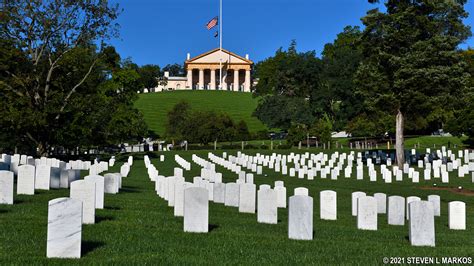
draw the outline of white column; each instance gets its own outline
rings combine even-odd
[[[187,72],[187,87],[192,90],[193,81],[192,78],[192,69],[188,69]]]
[[[216,88],[215,69],[211,69],[210,72],[210,90],[216,90]]]
[[[246,70],[245,74],[245,78],[244,91],[246,92],[250,92],[250,88],[251,86],[250,82],[251,78],[250,77],[251,73],[250,75],[250,70]]]
[[[204,89],[204,71],[203,69],[199,69],[199,89],[202,90]]]
[[[239,89],[239,71],[238,69],[234,69],[234,78],[233,87],[233,91],[238,91]]]

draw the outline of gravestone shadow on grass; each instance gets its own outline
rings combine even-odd
[[[138,187],[124,187],[120,189],[119,188],[119,193],[123,192],[124,193],[138,193],[142,192],[138,189],[136,188]]]
[[[115,217],[113,216],[106,215],[104,216],[96,216],[95,218],[95,222],[96,224],[99,223],[107,221],[111,221],[115,220]]]
[[[115,206],[105,206],[104,209],[109,210],[121,210],[121,207]]]
[[[209,224],[208,227],[208,231],[210,232],[220,227],[218,226],[220,225],[213,224]]]
[[[94,250],[101,247],[105,245],[105,243],[104,242],[96,241],[82,241],[81,248],[81,257],[83,257]]]

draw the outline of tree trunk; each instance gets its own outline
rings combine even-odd
[[[43,157],[48,157],[47,146],[47,144],[40,142],[39,144],[38,142],[37,148],[37,152],[38,156]]]
[[[399,109],[396,118],[396,141],[395,145],[396,151],[396,156],[397,164],[400,169],[403,169],[403,164],[405,163],[404,152],[404,132],[403,134],[404,126],[404,119],[403,115]]]

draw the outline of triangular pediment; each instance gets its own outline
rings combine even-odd
[[[241,64],[253,64],[253,62],[252,61],[240,56],[228,51],[224,49],[221,50],[218,48],[215,49],[210,51],[190,59],[185,62],[188,63],[204,63],[202,64],[211,63],[218,63],[222,58],[222,62],[228,63]]]

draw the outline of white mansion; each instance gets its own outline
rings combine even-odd
[[[165,72],[165,77],[167,80],[167,84],[158,86],[154,91],[176,90],[224,90],[250,92],[251,84],[251,71],[253,63],[246,54],[245,58],[223,49],[217,48],[197,56],[191,59],[189,52],[184,65],[187,75],[186,77],[177,77],[169,76],[169,72]],[[220,66],[222,66],[222,84],[220,84]]]

